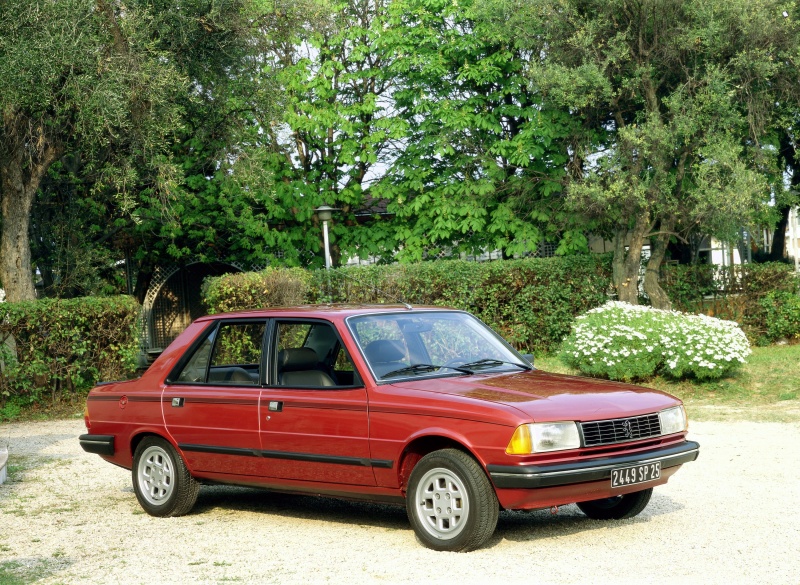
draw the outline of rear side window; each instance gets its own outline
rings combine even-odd
[[[261,359],[265,326],[264,321],[256,323],[223,323],[200,344],[189,359],[177,378],[177,382],[223,385],[257,385],[261,378]]]

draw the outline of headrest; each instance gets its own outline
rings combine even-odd
[[[318,363],[318,358],[316,352],[310,348],[288,348],[280,351],[278,357],[278,363],[280,371],[293,371],[314,369]]]
[[[406,356],[401,342],[392,340],[376,340],[368,344],[364,349],[365,355],[370,362],[377,363],[383,363],[400,361]]]

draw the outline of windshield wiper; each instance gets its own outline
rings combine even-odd
[[[463,367],[458,367],[442,365],[426,364],[421,363],[419,364],[415,364],[394,370],[382,375],[381,378],[385,378],[405,374],[421,373],[430,372],[444,368],[453,370],[467,374],[472,374],[472,371]]]
[[[489,358],[485,358],[477,361],[467,363],[460,365],[460,368],[467,369],[478,367],[494,367],[506,364],[516,366],[525,370],[531,370],[531,367],[525,364]]]

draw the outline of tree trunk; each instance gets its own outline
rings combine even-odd
[[[638,287],[641,262],[641,254],[645,237],[650,228],[649,221],[649,215],[648,211],[643,211],[637,216],[633,229],[630,234],[630,241],[626,253],[625,246],[625,239],[627,235],[627,230],[618,230],[615,236],[615,246],[613,262],[613,283],[620,301],[635,305],[638,305]]]
[[[5,144],[0,155],[0,212],[2,216],[2,233],[0,237],[0,281],[5,290],[7,302],[35,300],[29,231],[31,206],[40,183],[47,170],[60,154],[59,148],[48,142],[42,126],[31,124],[34,128],[31,134],[19,133],[21,119],[8,114],[4,120],[5,128],[1,134],[6,138],[17,137],[15,141]],[[34,152],[29,152],[30,144],[36,145]]]
[[[672,305],[670,299],[660,285],[659,281],[660,269],[665,256],[670,237],[670,233],[674,228],[674,220],[669,220],[661,223],[660,233],[652,239],[652,244],[651,255],[646,266],[644,282],[644,289],[650,299],[652,306],[657,309],[672,310]]]
[[[771,248],[768,257],[768,261],[778,262],[783,261],[786,255],[786,234],[791,207],[788,204],[779,210],[780,218],[776,226],[773,237]]]
[[[786,234],[791,206],[787,204],[779,207],[778,210],[780,217],[773,234],[772,244],[768,255],[767,260],[775,262],[779,262],[784,260],[786,256]],[[795,147],[795,143],[789,133],[784,133],[781,138],[780,145],[780,154],[783,160],[784,165],[784,169],[788,169],[791,173],[790,182],[790,188],[796,192],[800,183],[800,168],[798,168],[797,152]]]
[[[17,302],[35,299],[28,231],[30,220],[30,210],[36,190],[27,188],[22,176],[21,161],[15,161],[10,165],[0,165],[0,183],[2,187],[2,201],[0,206],[2,215],[2,233],[0,237],[0,281],[5,289],[7,302]]]

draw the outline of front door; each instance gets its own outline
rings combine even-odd
[[[267,474],[272,477],[295,480],[362,485],[376,485],[372,466],[384,464],[370,459],[368,412],[366,391],[333,325],[322,320],[277,320],[272,335],[269,358],[269,383],[262,391],[259,410],[261,429],[261,448]]]

